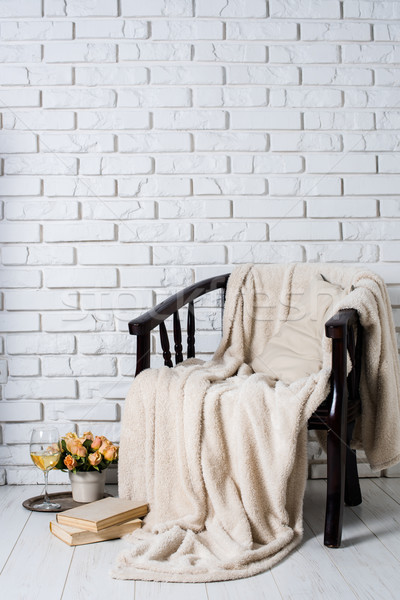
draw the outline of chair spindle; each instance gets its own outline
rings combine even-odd
[[[171,358],[170,348],[168,336],[164,322],[162,321],[159,325],[160,336],[161,344],[163,352],[164,364],[165,366],[172,367],[173,365]]]
[[[187,358],[195,357],[195,322],[194,309],[194,305],[193,301],[188,303],[187,329]]]
[[[176,365],[183,361],[183,357],[182,350],[183,352],[182,343],[181,328],[179,316],[179,312],[177,310],[173,315],[173,324],[174,338],[175,360]]]

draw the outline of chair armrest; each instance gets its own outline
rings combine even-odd
[[[330,338],[337,339],[344,338],[346,337],[347,327],[350,325],[355,325],[358,321],[358,312],[354,309],[344,309],[339,311],[325,323],[325,328],[326,336]]]
[[[217,289],[225,288],[230,274],[229,273],[200,281],[176,293],[143,314],[129,322],[128,326],[130,335],[142,335],[148,333],[166,319],[186,304],[196,299],[204,294]]]

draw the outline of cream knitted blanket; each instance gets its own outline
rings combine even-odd
[[[306,288],[311,275],[318,271],[350,292],[334,309],[356,307],[367,333],[361,393],[364,413],[357,427],[357,445],[363,445],[373,469],[383,468],[400,461],[400,379],[392,316],[385,286],[377,275],[357,269],[329,266],[299,264],[295,265],[244,265],[235,269],[229,279],[223,326],[223,338],[212,360],[206,363],[193,359],[172,368],[147,369],[135,379],[128,393],[123,414],[119,467],[119,494],[126,498],[146,498],[151,507],[143,528],[126,537],[132,544],[118,556],[112,575],[116,578],[180,582],[206,582],[247,577],[270,568],[299,544],[302,536],[302,505],[307,473],[307,420],[328,393],[331,363],[330,340],[323,339],[323,368],[317,373],[288,385],[278,382],[275,388],[270,387],[262,373],[254,373],[250,367],[251,359],[262,351],[266,341],[287,316],[291,295]]]

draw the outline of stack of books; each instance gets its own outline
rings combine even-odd
[[[80,506],[57,514],[56,521],[50,522],[50,531],[57,537],[71,546],[86,544],[119,538],[140,527],[142,523],[141,518],[148,513],[148,505],[144,502],[138,502],[111,497]]]

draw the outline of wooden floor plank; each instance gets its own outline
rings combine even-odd
[[[49,514],[45,513],[33,512],[28,520],[8,560],[0,577],[0,588],[2,592],[2,596],[8,600],[59,600],[67,577],[73,549],[65,544],[60,545],[58,540],[49,532],[49,522],[54,517],[54,513]],[[58,486],[53,486],[51,492],[61,491]]]
[[[0,553],[0,574],[18,538],[32,513],[22,506],[22,502],[27,499],[40,493],[43,490],[36,485],[30,486],[0,486],[0,530],[1,534]]]
[[[208,597],[209,600],[243,600],[247,598],[251,600],[282,600],[282,597],[274,580],[271,571],[266,572],[249,578],[231,581],[208,583],[206,585]]]
[[[380,478],[373,481],[377,483],[375,484],[382,489],[388,494],[400,505],[400,478]]]
[[[204,583],[172,583],[156,582],[136,581],[136,585],[135,600],[207,600],[207,595],[206,588]]]
[[[323,544],[324,512],[321,508],[324,504],[326,489],[326,482],[319,480],[308,482],[304,508],[304,516],[312,529],[321,547],[321,551],[330,558],[345,579],[355,595],[363,600],[397,600],[399,596],[400,582],[400,571],[398,561],[379,539],[368,528],[349,506],[344,509],[343,543],[339,549],[327,549]],[[362,492],[366,486],[364,481],[361,481]]]

